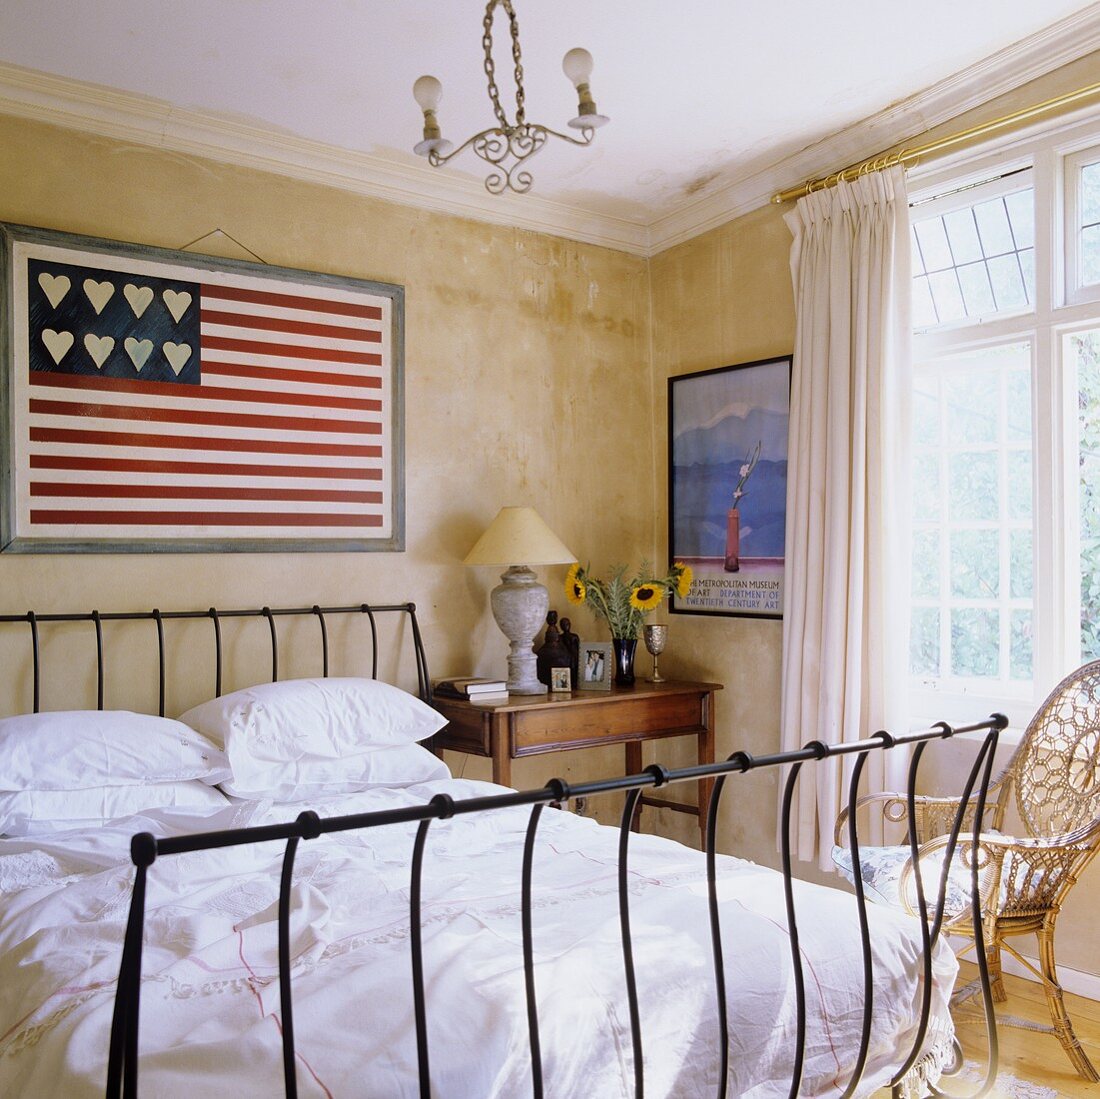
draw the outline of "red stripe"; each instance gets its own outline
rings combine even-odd
[[[381,435],[381,424],[321,419],[313,417],[287,417],[142,407],[101,405],[31,399],[29,403],[29,413],[56,416],[74,416],[98,419],[134,420],[143,422],[176,423],[211,426],[277,430],[291,430]]]
[[[120,458],[99,458],[79,456],[30,454],[29,465],[31,469],[52,469],[160,474],[222,475],[291,477],[325,479],[382,480],[382,470],[365,468],[206,462],[178,462]]]
[[[381,366],[381,355],[262,342],[207,335],[202,335],[201,340],[202,350],[220,350],[253,354],[261,354],[298,360],[306,359],[364,365]]]
[[[361,503],[382,503],[381,492],[307,489],[211,486],[160,485],[140,484],[72,484],[48,482],[30,482],[31,497],[162,499],[262,500]]]
[[[215,526],[238,527],[254,526],[267,527],[380,527],[383,521],[380,515],[367,515],[297,513],[175,512],[160,511],[142,512],[118,511],[42,510],[30,509],[31,524],[145,526]]]
[[[212,375],[251,378],[262,380],[285,381],[369,389],[382,389],[381,377],[298,370],[203,360],[201,370],[204,375]]]
[[[32,386],[87,389],[168,397],[189,401],[193,399],[258,404],[267,404],[346,409],[381,413],[383,403],[379,400],[261,390],[236,389],[164,382],[157,382],[86,375],[75,375],[53,372],[31,371],[30,376]]]
[[[209,298],[220,300],[245,302],[291,308],[376,320],[382,320],[382,308],[375,306],[359,305],[347,302],[311,298],[302,296],[256,291],[220,285],[202,284],[202,300]]]
[[[201,321],[212,324],[321,337],[373,343],[381,342],[381,333],[377,331],[291,320],[275,317],[227,312],[202,307],[200,313]]]
[[[221,451],[382,458],[382,447],[377,445],[335,444],[248,439],[191,437],[59,428],[44,428],[31,426],[30,431],[30,442],[76,443],[117,447],[133,446],[142,447]]]

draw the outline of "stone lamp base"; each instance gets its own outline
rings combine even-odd
[[[536,575],[529,567],[512,565],[501,576],[502,583],[492,590],[490,597],[492,612],[499,627],[510,642],[507,687],[509,693],[535,695],[547,693],[548,687],[537,679],[533,641],[544,623],[549,607],[548,590],[537,581]]]

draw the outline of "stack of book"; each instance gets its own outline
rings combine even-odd
[[[506,681],[486,678],[466,677],[464,678],[446,678],[434,681],[433,692],[443,697],[459,698],[474,702],[487,702],[508,700]]]

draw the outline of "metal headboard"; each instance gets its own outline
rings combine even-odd
[[[121,612],[35,613],[0,615],[0,624],[28,624],[33,664],[33,712],[39,712],[42,680],[42,662],[40,650],[40,628],[41,624],[88,622],[93,623],[96,649],[97,710],[104,709],[105,653],[103,623],[115,621],[149,621],[155,623],[158,649],[159,715],[165,717],[166,665],[165,621],[184,619],[211,619],[215,657],[215,697],[222,694],[223,669],[222,620],[263,617],[268,621],[271,647],[271,682],[279,679],[279,641],[275,618],[287,616],[314,616],[318,623],[324,677],[329,675],[329,641],[326,616],[351,614],[367,616],[371,637],[371,678],[378,676],[378,617],[388,615],[406,616],[410,624],[417,677],[418,695],[426,702],[431,702],[431,686],[424,646],[414,603],[377,605],[364,604],[329,607],[255,608],[223,610],[213,607],[206,610],[134,611]]]

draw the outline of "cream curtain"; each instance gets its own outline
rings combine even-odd
[[[904,729],[908,622],[909,525],[907,516],[909,411],[910,269],[908,210],[904,173],[899,167],[805,196],[786,218],[794,236],[790,260],[795,291],[796,329],[791,399],[784,613],[781,743],[786,751],[809,741],[850,742],[882,729]],[[828,870],[834,820],[847,795],[847,779],[855,757],[805,767],[800,779],[793,831],[795,856]],[[865,768],[870,789],[898,789],[900,754],[875,752]]]

